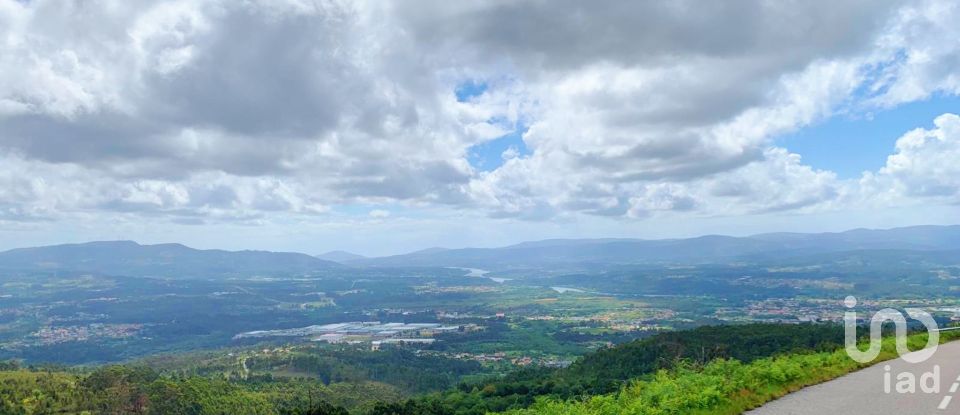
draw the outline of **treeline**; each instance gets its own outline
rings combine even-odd
[[[530,369],[516,372],[502,378],[472,384],[462,383],[454,390],[411,399],[398,403],[381,403],[369,414],[374,415],[416,415],[423,414],[446,415],[475,415],[527,408],[540,399],[551,399],[556,401],[615,392],[632,380],[652,378],[659,370],[667,370],[684,365],[702,366],[717,359],[733,359],[744,362],[790,353],[807,353],[836,350],[843,346],[843,330],[841,326],[805,324],[799,325],[752,324],[729,326],[707,326],[688,331],[662,333],[652,337],[601,350],[583,357],[568,368],[560,369]]]
[[[327,385],[309,379],[232,381],[222,377],[176,376],[163,376],[149,368],[132,366],[106,366],[87,374],[19,369],[0,372],[0,414],[10,415],[64,414],[224,415],[228,414],[273,415],[344,414],[346,406],[361,411],[369,410],[376,402],[391,401],[400,398],[396,389],[384,384],[371,382]]]
[[[288,353],[280,356],[257,356],[247,360],[247,367],[254,371],[286,371],[305,374],[315,377],[325,384],[348,382],[354,383],[368,380],[386,383],[395,386],[406,394],[410,395],[448,389],[456,385],[459,379],[464,376],[482,373],[483,369],[479,363],[418,354],[408,349],[390,347],[386,347],[377,353],[355,348],[325,349],[321,352],[314,352],[310,349]]]

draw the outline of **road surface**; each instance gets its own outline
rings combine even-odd
[[[942,414],[960,414],[960,347],[960,340],[941,345],[936,354],[924,363],[911,364],[900,359],[883,362],[825,383],[806,388],[746,413],[752,415],[822,415],[845,414],[901,414],[905,415]],[[939,366],[939,393],[925,393],[921,388],[921,374],[933,372],[935,366]],[[912,373],[917,379],[915,393],[897,393],[898,376],[909,377],[904,372]],[[934,386],[933,376],[927,375],[927,386]],[[885,382],[887,365],[890,369],[889,382]],[[909,384],[904,381],[901,386],[905,387]],[[889,394],[885,388],[885,384],[889,386]]]

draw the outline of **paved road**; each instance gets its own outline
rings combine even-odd
[[[899,414],[908,415],[939,414],[960,414],[960,341],[940,345],[936,354],[926,362],[913,365],[900,359],[882,363],[822,384],[809,387],[749,412],[750,415],[822,415],[845,414]],[[918,379],[916,393],[896,393],[897,375],[903,372],[911,372],[918,378],[924,373],[933,371],[938,364],[940,378],[939,393],[922,393]],[[890,366],[890,393],[885,393],[885,366]]]

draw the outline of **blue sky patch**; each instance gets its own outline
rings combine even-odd
[[[527,130],[526,126],[520,125],[511,133],[483,143],[470,147],[467,152],[467,157],[470,164],[476,169],[480,171],[492,171],[502,166],[504,162],[503,153],[512,148],[516,151],[518,157],[524,157],[529,156],[531,152],[524,143],[522,136]]]
[[[864,171],[876,171],[884,166],[889,155],[893,154],[896,140],[908,131],[918,128],[933,128],[932,122],[936,117],[945,113],[960,113],[960,96],[935,96],[927,100],[910,103],[864,116],[854,115],[837,115],[821,123],[810,126],[779,138],[776,143],[802,156],[804,164],[810,165],[818,169],[830,170],[836,172],[840,178],[859,178]]]
[[[488,85],[484,82],[475,80],[469,80],[458,85],[455,89],[455,93],[458,102],[466,102],[473,98],[481,95],[488,89]]]

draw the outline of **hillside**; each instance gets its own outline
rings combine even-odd
[[[14,364],[0,364],[0,393],[3,413],[143,413],[147,414],[192,413],[274,414],[473,415],[507,411],[516,414],[621,414],[626,407],[639,414],[680,413],[739,413],[806,385],[827,380],[863,367],[846,357],[842,349],[842,327],[829,325],[752,325],[697,328],[691,331],[665,333],[587,355],[568,368],[522,370],[503,377],[461,384],[455,389],[402,401],[391,386],[374,382],[324,384],[309,378],[286,379],[172,375],[142,366],[110,366],[66,372],[20,369]],[[885,340],[881,360],[895,357],[892,337]],[[910,343],[913,348],[925,343],[925,334],[911,336]],[[946,342],[960,336],[956,332],[945,332],[941,339]]]
[[[344,267],[339,264],[298,253],[250,251],[198,250],[178,244],[143,245],[130,241],[110,241],[16,249],[0,253],[0,270],[16,272],[77,272],[107,275],[168,277],[172,278],[191,277],[225,277],[282,274],[302,274]]]
[[[108,366],[85,372],[15,369],[0,371],[0,414],[139,414],[162,415],[179,414],[294,415],[317,414],[347,414],[341,407],[346,406],[358,409],[369,408],[376,402],[397,399],[397,392],[388,385],[373,382],[341,383],[327,385],[311,379],[284,380],[262,379],[241,380],[218,377],[178,376],[165,376],[149,368],[140,366]]]
[[[731,326],[706,326],[687,331],[670,332],[604,349],[584,356],[568,367],[560,369],[519,371],[503,378],[462,385],[455,391],[415,399],[386,408],[377,415],[394,414],[412,415],[417,414],[463,414],[476,415],[526,408],[545,398],[560,401],[590,395],[600,395],[614,393],[634,380],[653,379],[657,371],[672,370],[690,365],[702,366],[719,359],[733,359],[747,363],[781,354],[831,352],[842,347],[843,327],[832,325],[792,325],[750,324]]]

